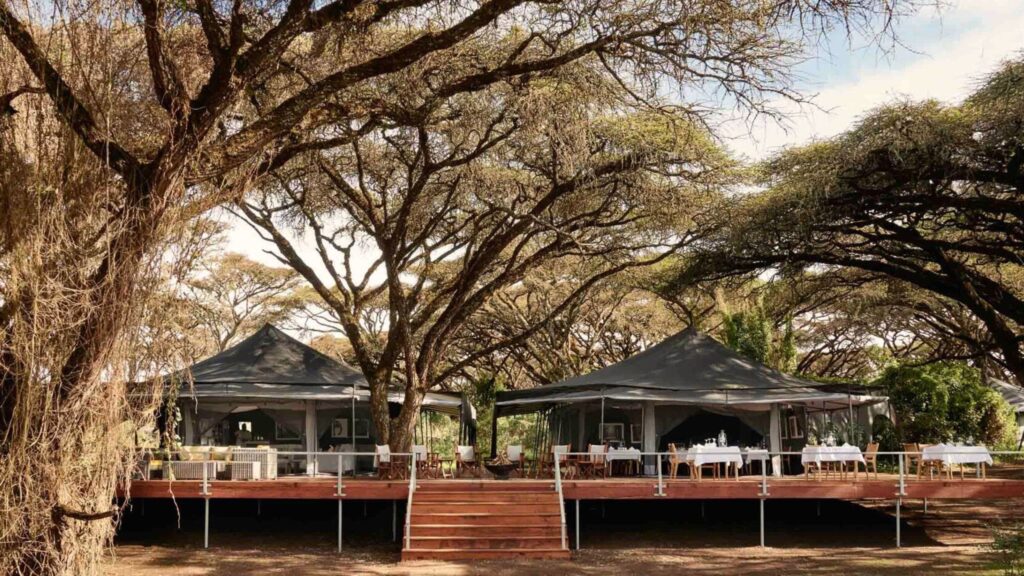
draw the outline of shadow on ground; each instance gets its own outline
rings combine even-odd
[[[586,502],[580,507],[582,550],[569,562],[398,563],[400,545],[392,541],[392,518],[401,539],[402,503],[393,510],[390,502],[346,502],[344,509],[344,552],[336,553],[337,507],[333,501],[267,501],[258,505],[251,501],[211,501],[210,550],[202,550],[203,502],[179,501],[180,516],[171,502],[150,501],[144,506],[136,502],[123,523],[113,555],[104,568],[116,576],[160,574],[206,575],[259,573],[293,576],[331,574],[488,574],[580,574],[628,576],[672,574],[742,574],[755,576],[781,574],[996,574],[987,545],[992,525],[1024,517],[1015,503],[932,503],[926,516],[921,501],[910,502],[903,508],[902,549],[895,548],[895,521],[891,502],[851,503],[824,501],[771,501],[766,503],[766,549],[759,548],[758,501],[707,501],[703,503],[686,501]],[[570,501],[566,510],[570,526],[574,526],[575,510]]]

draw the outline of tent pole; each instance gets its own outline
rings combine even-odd
[[[350,429],[351,448],[353,452],[357,452],[356,445],[356,433],[355,429],[356,425],[356,388],[354,384],[352,387],[351,408],[351,431]],[[353,457],[353,476],[355,476],[355,457]],[[343,471],[339,470],[339,475],[343,473]]]
[[[497,457],[498,416],[499,418],[496,408],[492,411],[491,434],[490,451],[492,459]]]
[[[600,444],[604,444],[604,432],[605,410],[605,398],[602,389],[601,404],[601,413],[600,420],[599,433],[598,440]],[[582,445],[579,449],[583,450]]]
[[[854,440],[854,417],[852,401],[852,393],[848,392],[848,397],[849,419],[849,436],[851,444],[857,444]]]

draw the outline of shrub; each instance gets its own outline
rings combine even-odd
[[[993,534],[993,542],[991,546],[995,557],[994,567],[1002,571],[1005,576],[1024,576],[1024,525],[1016,524],[1011,526],[996,529]]]

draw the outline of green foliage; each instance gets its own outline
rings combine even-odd
[[[1005,446],[1013,442],[1014,423],[1012,409],[998,393],[982,383],[980,372],[964,363],[946,362],[922,366],[893,366],[885,370],[876,383],[884,389],[895,412],[897,423],[896,430],[899,441],[932,443],[962,440],[970,437],[993,447]]]
[[[994,567],[1002,571],[1005,576],[1024,576],[1024,525],[1017,524],[1001,527],[994,530],[991,548],[995,556]]]
[[[477,409],[477,421],[478,425],[476,446],[479,452],[489,457],[490,452],[494,406],[497,393],[505,389],[503,377],[488,376],[474,381],[468,393],[471,401]],[[524,446],[527,458],[533,458],[534,436],[538,414],[528,414],[500,418],[498,425],[498,434],[499,442],[497,446],[499,453],[509,444],[519,444]]]
[[[748,310],[723,314],[723,338],[726,345],[746,357],[784,372],[789,372],[794,369],[797,355],[796,341],[791,318],[787,318],[785,325],[781,330],[777,329],[767,313],[763,304],[759,303]]]
[[[891,419],[883,415],[879,415],[874,418],[872,425],[872,438],[879,443],[879,447],[880,451],[900,451],[901,449],[899,438],[895,425]]]

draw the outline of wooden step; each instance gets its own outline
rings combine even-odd
[[[469,536],[411,536],[411,549],[553,549],[558,549],[561,545],[561,538],[560,534],[540,536],[483,537]]]
[[[419,524],[413,523],[410,527],[411,536],[478,536],[483,537],[506,536],[513,532],[516,536],[546,536],[552,534],[560,536],[560,524],[544,524],[510,525],[502,523],[498,523],[490,525],[478,524]]]
[[[461,492],[465,491],[482,492],[554,492],[554,482],[546,481],[477,481],[445,480],[443,481],[417,481],[416,495],[425,492]]]
[[[553,505],[557,507],[557,503],[522,503],[502,501],[480,502],[427,502],[417,501],[414,496],[412,511],[413,515],[451,513],[486,513],[503,515],[508,514],[536,514],[551,513]]]
[[[411,526],[426,524],[482,525],[491,525],[502,524],[507,526],[528,525],[550,525],[561,526],[560,514],[556,512],[550,513],[534,513],[522,514],[516,513],[498,514],[483,512],[451,512],[422,514],[417,512],[414,505],[411,517]]]
[[[489,502],[498,499],[503,501],[523,503],[531,502],[548,503],[558,503],[557,492],[546,490],[542,492],[522,491],[425,491],[417,490],[414,495],[414,503],[425,502],[472,502],[482,501]]]
[[[407,549],[402,551],[402,561],[429,560],[470,560],[479,559],[483,560],[498,559],[570,559],[571,551],[557,548],[549,549],[443,549],[411,550]]]

